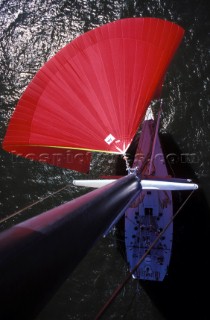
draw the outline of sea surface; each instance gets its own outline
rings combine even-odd
[[[163,111],[160,130],[168,165],[175,176],[191,178],[199,184],[199,188],[179,215],[174,223],[174,239],[172,257],[168,275],[163,283],[144,283],[132,280],[128,283],[102,319],[156,320],[173,319],[192,319],[205,320],[210,319],[209,294],[204,293],[209,291],[209,261],[210,209],[210,48],[210,5],[208,0],[184,0],[180,1],[162,0],[71,0],[0,0],[0,143],[3,140],[9,120],[20,96],[40,67],[54,55],[58,50],[81,34],[105,23],[128,17],[156,17],[179,23],[185,30],[185,37],[167,73],[163,93]],[[118,231],[114,230],[108,237],[99,241],[41,312],[35,320],[88,320],[93,319],[118,284],[122,282],[128,271],[123,252],[119,247]],[[81,178],[82,174],[15,157],[0,149],[0,219],[4,219],[23,208],[27,210],[0,224],[1,231],[23,220],[75,198],[87,190],[71,186],[72,178]],[[95,154],[91,166],[90,177],[97,177],[101,174],[114,174],[124,169],[121,161],[112,155]],[[189,193],[178,193],[174,196],[176,209],[184,200]],[[53,193],[66,186],[66,188],[55,194]],[[28,206],[39,200],[35,206]]]

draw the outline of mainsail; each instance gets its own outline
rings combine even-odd
[[[8,151],[24,157],[83,172],[88,172],[91,158],[91,151],[109,152],[119,154],[124,154],[128,148],[139,126],[152,99],[156,97],[162,85],[165,73],[182,39],[184,31],[181,27],[174,23],[155,18],[130,18],[119,20],[99,27],[80,36],[68,44],[50,59],[37,73],[21,96],[9,124],[3,144],[3,148]]]

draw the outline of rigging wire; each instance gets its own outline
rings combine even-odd
[[[35,205],[58,193],[65,189],[66,189],[70,186],[69,184],[65,186],[52,193],[51,194],[44,197],[36,201],[31,204],[28,205],[8,216],[4,218],[0,219],[0,223],[6,222],[6,221],[15,216],[19,214],[28,209],[29,209]]]
[[[99,320],[114,300],[124,287],[130,279],[132,276],[132,275],[138,268],[145,258],[150,252],[151,250],[156,244],[163,235],[167,229],[171,224],[187,202],[190,198],[194,192],[196,190],[192,190],[192,191],[181,205],[173,216],[167,224],[159,234],[156,238],[151,245],[133,268],[128,274],[124,280],[114,291],[111,296],[108,300],[100,310],[97,315],[96,314],[95,320]]]
[[[152,148],[151,153],[149,168],[149,170],[148,174],[151,175],[152,171],[153,164],[155,153],[154,155],[155,151],[156,144],[158,133],[160,123],[160,119],[162,110],[162,100],[161,98],[160,105],[160,106],[157,119],[156,124],[154,135]]]

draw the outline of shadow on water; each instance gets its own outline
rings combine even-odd
[[[173,171],[176,177],[185,178],[190,178],[195,182],[199,184],[199,189],[195,191],[193,195],[180,212],[174,221],[174,231],[172,253],[168,274],[163,282],[140,281],[140,284],[149,296],[153,304],[155,305],[165,318],[170,320],[177,319],[184,319],[194,317],[201,320],[205,320],[209,319],[208,295],[204,292],[208,290],[210,282],[210,265],[208,257],[209,247],[210,214],[208,204],[203,191],[203,187],[196,178],[190,163],[177,161],[180,159],[181,152],[171,137],[167,135],[162,135],[161,140],[165,155],[171,155],[170,159],[170,167]],[[174,214],[189,194],[189,191],[173,192]],[[123,219],[118,224],[117,235],[122,241],[123,227]],[[125,249],[121,242],[120,248],[123,252]]]
[[[174,221],[174,232],[172,254],[171,261],[168,274],[162,283],[144,282],[140,282],[154,303],[159,309],[165,315],[166,319],[183,319],[187,317],[196,317],[200,319],[207,319],[208,315],[208,297],[205,292],[208,287],[210,276],[208,271],[210,266],[207,258],[209,250],[209,238],[208,234],[210,225],[210,218],[208,205],[202,189],[202,185],[199,185],[199,190],[196,191],[187,203]],[[180,163],[177,157],[175,162],[169,163],[177,177],[188,177],[192,179],[196,182],[196,177],[189,163]],[[165,155],[171,154],[180,155],[180,151],[171,137],[166,135],[161,137]],[[190,192],[173,192],[174,212],[178,209]]]

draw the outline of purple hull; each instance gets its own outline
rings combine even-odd
[[[170,191],[144,190],[140,193],[138,198],[126,212],[125,217],[125,239],[127,258],[129,265],[131,271],[140,259],[145,253],[161,231],[171,219],[173,215],[172,195]],[[162,150],[158,135],[154,147],[153,143],[155,135],[155,121],[151,119],[144,121],[141,134],[135,156],[133,167],[138,169],[142,176],[148,175],[150,169],[150,175],[156,177],[167,177],[168,173],[166,167]],[[167,273],[170,260],[172,244],[173,230],[173,224],[171,224],[163,235],[143,261],[133,275],[134,278],[145,280],[162,281]],[[154,148],[152,163],[150,167],[150,160],[153,148]]]

